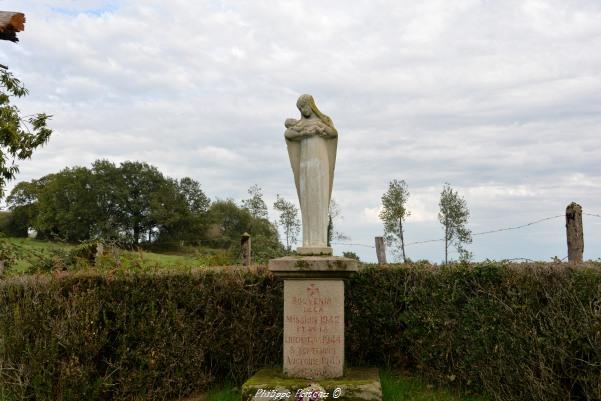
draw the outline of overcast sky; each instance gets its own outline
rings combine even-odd
[[[270,206],[278,193],[297,202],[284,139],[284,119],[299,116],[295,104],[300,93],[312,94],[321,110],[332,118],[340,134],[333,196],[343,211],[336,228],[351,238],[347,243],[373,245],[373,238],[384,230],[378,218],[380,199],[392,179],[405,179],[411,192],[406,230],[407,243],[442,237],[442,228],[437,219],[439,194],[447,181],[465,198],[471,211],[470,228],[476,233],[561,215],[570,201],[579,202],[587,213],[601,214],[601,1],[263,1],[35,1],[0,1],[0,9],[25,12],[27,21],[19,43],[0,42],[0,63],[7,65],[30,88],[30,95],[18,102],[24,113],[43,112],[54,115],[50,123],[55,132],[48,144],[23,163],[16,181],[29,180],[74,165],[88,166],[97,159],[146,161],[175,179],[188,176],[198,180],[209,197],[242,200],[251,184],[260,185]],[[564,219],[560,217],[524,228],[475,237],[469,248],[477,259],[528,258],[542,260],[567,256]],[[601,259],[601,218],[585,215],[585,259]],[[442,242],[407,246],[408,257],[440,262],[444,255]],[[357,245],[336,245],[335,253],[352,250],[368,261],[375,260],[375,249]]]

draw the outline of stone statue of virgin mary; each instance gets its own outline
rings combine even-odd
[[[302,115],[300,119],[286,119],[285,124],[285,137],[301,209],[303,232],[303,246],[298,248],[298,253],[302,255],[332,255],[332,250],[327,245],[327,231],[329,206],[332,189],[338,137],[338,133],[333,124],[332,120],[318,109],[312,96],[305,94],[300,96],[297,102],[297,107]]]

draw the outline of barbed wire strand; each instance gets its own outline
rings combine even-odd
[[[551,216],[540,219],[521,225],[517,226],[507,227],[477,233],[473,233],[472,236],[476,236],[490,234],[499,232],[519,229],[534,225],[535,224],[565,216],[566,215],[561,215]],[[405,246],[436,242],[440,242],[446,240],[443,238],[438,239],[433,239],[406,243]],[[356,246],[360,246],[372,248],[375,248],[375,246],[364,244],[352,243],[336,243],[332,242],[333,245]],[[593,215],[594,216],[601,217],[601,215]],[[588,215],[588,213],[583,213]]]
[[[601,218],[601,214],[587,213],[583,212],[583,216],[584,215],[595,217]]]
[[[476,233],[472,234],[472,236],[484,235],[487,234],[505,231],[518,229],[533,225],[538,223],[550,220],[561,217],[564,217],[564,215],[555,215],[557,216],[553,216],[544,218],[525,224],[519,226],[509,227],[493,230]]]

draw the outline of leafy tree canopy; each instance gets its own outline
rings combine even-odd
[[[166,177],[154,167],[146,163],[126,161],[118,166],[106,160],[97,160],[90,169],[83,167],[67,168],[61,171],[30,182],[21,182],[14,188],[7,200],[14,222],[20,224],[20,232],[25,232],[29,226],[35,228],[42,237],[63,239],[69,241],[79,241],[93,238],[114,239],[126,244],[154,243],[202,237],[205,225],[204,220],[210,202],[196,181],[186,177],[178,181]]]
[[[24,86],[6,67],[0,65],[0,196],[2,196],[6,183],[14,178],[19,169],[16,161],[30,158],[34,150],[47,142],[52,132],[47,126],[47,120],[52,116],[42,113],[22,117],[20,110],[11,102],[12,98],[19,98],[28,94],[28,90]]]
[[[263,218],[268,219],[268,214],[267,205],[263,199],[263,195],[262,190],[258,185],[253,185],[248,189],[248,193],[251,197],[242,201],[242,207],[248,210],[253,217],[258,218]]]
[[[404,222],[406,217],[410,216],[410,212],[406,208],[406,204],[410,194],[405,181],[395,179],[390,182],[387,192],[382,195],[382,208],[379,215],[384,224],[384,232],[386,241],[389,246],[394,246],[393,252],[401,257],[403,261],[407,260],[405,251],[404,228]]]
[[[443,226],[445,233],[445,263],[448,263],[448,249],[450,245],[455,247],[461,260],[469,260],[471,257],[471,253],[465,249],[464,245],[472,242],[471,230],[467,228],[470,213],[465,199],[460,196],[457,191],[452,189],[449,183],[445,183],[441,195],[439,204],[440,210],[438,217],[440,222]]]
[[[276,211],[279,212],[279,216],[278,223],[283,230],[286,241],[286,248],[289,252],[291,250],[291,246],[297,242],[298,236],[301,228],[301,224],[298,215],[298,210],[293,203],[283,198],[278,194],[276,197],[276,201],[273,206]]]

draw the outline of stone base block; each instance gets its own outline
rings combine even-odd
[[[333,251],[331,247],[318,247],[302,246],[297,248],[297,252],[299,255],[308,256],[328,256],[333,254]]]
[[[242,401],[362,401],[381,401],[382,393],[378,368],[347,368],[343,377],[335,379],[313,379],[293,378],[284,376],[281,369],[267,368],[262,370],[246,381],[242,387]]]
[[[285,376],[307,378],[312,380],[343,377],[344,371],[344,281],[340,279],[312,279],[308,280],[294,279],[284,279],[284,336],[283,343],[283,372]]]
[[[344,278],[349,276],[358,270],[358,262],[353,259],[343,257],[329,256],[288,256],[269,260],[268,269],[278,276],[286,278]]]

